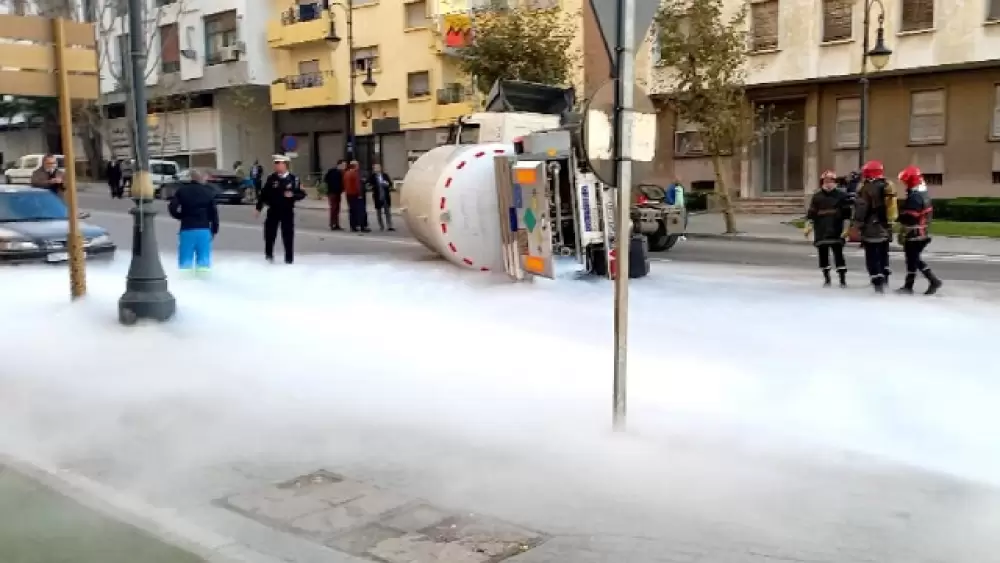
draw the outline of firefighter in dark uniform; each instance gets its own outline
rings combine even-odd
[[[892,236],[892,225],[897,219],[898,209],[895,190],[885,178],[883,164],[878,161],[869,161],[862,167],[862,184],[856,195],[851,226],[851,239],[858,238],[861,242],[864,250],[866,266],[872,287],[879,293],[884,293],[891,271],[889,265],[889,247]]]
[[[915,166],[908,166],[901,171],[898,177],[906,188],[906,192],[899,209],[899,222],[901,229],[899,235],[899,243],[903,246],[907,270],[904,285],[896,291],[903,294],[913,294],[917,271],[921,272],[929,282],[925,295],[934,295],[943,284],[922,259],[922,253],[931,240],[929,229],[933,210],[920,169]]]
[[[832,252],[839,280],[840,287],[846,287],[846,276],[847,270],[844,254],[844,226],[851,213],[850,198],[846,192],[838,187],[836,174],[832,171],[825,171],[821,178],[821,189],[812,196],[807,215],[806,237],[812,231],[814,243],[818,251],[819,265],[823,275],[825,288],[831,285],[831,271],[830,256]]]
[[[280,230],[285,253],[285,264],[291,264],[294,260],[294,218],[295,202],[300,201],[306,197],[306,193],[302,190],[299,179],[288,170],[289,158],[283,155],[273,155],[274,172],[265,179],[261,190],[261,194],[256,203],[256,214],[258,218],[263,208],[267,207],[264,224],[265,257],[269,261],[273,261],[273,252],[278,232]]]

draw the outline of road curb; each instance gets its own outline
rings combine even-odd
[[[62,495],[110,518],[144,531],[157,540],[186,551],[211,563],[283,563],[278,559],[254,552],[251,559],[247,558],[247,547],[238,541],[192,525],[162,509],[153,506],[141,500],[126,495],[74,472],[49,467],[36,461],[31,461],[0,452],[0,463]],[[224,552],[238,548],[240,555],[228,555]]]
[[[731,234],[697,233],[688,233],[684,235],[690,239],[711,240],[723,240],[740,243],[764,243],[779,244],[791,246],[814,247],[813,243],[808,240],[798,240],[785,237],[774,237],[760,236],[743,233]],[[929,250],[924,255],[930,257],[939,256],[943,257],[956,256],[973,256],[989,258],[1000,258],[1000,255],[974,252],[936,252]],[[893,243],[888,250],[892,253],[903,253],[903,248]],[[855,246],[859,243],[848,243],[848,247]]]

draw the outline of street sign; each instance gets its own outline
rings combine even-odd
[[[615,59],[613,49],[615,43],[617,31],[617,5],[622,0],[588,0],[596,17],[600,32],[610,60],[613,66]],[[659,0],[634,0],[635,10],[635,25],[634,44],[631,48],[637,48],[644,40],[656,14],[660,4]]]
[[[297,148],[297,139],[293,136],[287,135],[282,138],[282,149],[286,152],[294,152]]]
[[[96,100],[99,95],[98,60],[96,48],[95,28],[93,24],[68,21],[63,22],[63,45],[56,41],[53,19],[36,16],[18,16],[2,14],[0,18],[0,95],[7,95],[31,97],[55,97],[59,95],[56,68],[60,56],[66,67],[69,96],[74,99]],[[64,46],[63,52],[56,54]]]

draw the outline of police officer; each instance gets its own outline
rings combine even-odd
[[[866,264],[871,283],[876,292],[884,293],[891,271],[889,264],[889,247],[892,236],[892,224],[897,220],[898,210],[895,191],[885,178],[883,164],[878,161],[869,161],[861,168],[862,184],[855,199],[851,229],[852,239],[859,238],[863,245]]]
[[[265,205],[267,209],[264,224],[265,256],[268,261],[273,261],[273,251],[279,228],[281,233],[285,254],[285,264],[291,264],[294,260],[294,213],[295,203],[305,198],[306,194],[302,189],[298,178],[288,170],[289,158],[283,155],[273,155],[274,172],[265,179],[260,196],[257,201],[255,215],[259,216]]]
[[[905,198],[902,200],[898,221],[901,227],[899,241],[904,250],[907,271],[904,284],[897,292],[903,294],[912,294],[917,272],[921,272],[930,284],[924,294],[933,295],[943,284],[922,259],[922,252],[932,240],[928,230],[933,210],[920,169],[915,166],[908,166],[901,171],[898,177],[906,188]]]

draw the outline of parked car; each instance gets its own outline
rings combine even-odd
[[[31,181],[31,177],[35,170],[40,167],[45,154],[29,154],[18,159],[13,167],[4,171],[4,177],[0,179],[3,184],[17,184],[30,185]],[[64,171],[64,157],[61,155],[56,155],[57,161],[57,165],[60,171]]]
[[[68,210],[62,199],[45,189],[18,185],[0,184],[0,264],[43,263],[61,263],[68,260],[67,238],[69,233]],[[88,259],[113,258],[116,246],[106,230],[98,226],[80,221],[79,227],[84,239],[84,248]],[[85,212],[80,218],[85,219],[89,217]]]
[[[206,178],[207,182],[217,189],[217,200],[237,205],[243,203],[247,197],[247,186],[241,176],[233,171],[200,167],[198,168],[184,170],[179,173],[176,181],[165,183],[157,188],[156,197],[162,199],[170,199],[180,183],[190,181],[192,170],[199,170]]]

